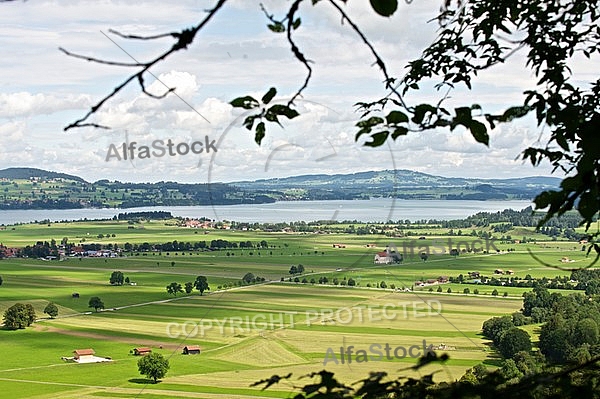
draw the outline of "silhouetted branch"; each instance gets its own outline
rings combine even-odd
[[[115,66],[138,67],[145,65],[137,62],[133,63],[128,63],[113,61],[109,61],[100,59],[93,57],[86,56],[70,52],[62,47],[59,47],[59,50],[68,56],[76,58],[85,60],[91,62],[108,65]]]
[[[109,29],[109,32],[118,36],[124,39],[147,40],[153,40],[162,38],[167,37],[172,37],[176,38],[180,37],[178,32],[173,32],[161,34],[150,36],[143,36],[127,34],[120,33],[120,32],[113,29]]]
[[[156,38],[170,36],[177,38],[177,42],[169,49],[151,61],[144,63],[138,63],[132,56],[128,54],[139,65],[142,69],[129,77],[119,85],[114,88],[112,92],[107,95],[90,108],[86,115],[67,126],[62,130],[66,131],[75,128],[87,126],[93,126],[96,124],[90,123],[84,123],[88,118],[99,110],[109,99],[113,97],[132,81],[137,80],[140,84],[143,92],[153,98],[162,98],[175,89],[170,87],[167,92],[161,96],[157,96],[147,92],[144,85],[143,74],[147,72],[150,68],[168,57],[175,52],[187,48],[188,45],[192,43],[196,35],[209,21],[228,0],[219,0],[200,23],[192,28],[183,30],[177,33],[172,33],[161,35],[157,35]],[[87,59],[89,61],[99,62],[101,61],[90,57],[78,56],[77,58]],[[119,65],[107,61],[101,63],[108,63],[111,65]],[[132,65],[126,64],[123,66],[130,66]],[[64,50],[63,52],[69,53]]]
[[[300,88],[292,97],[288,103],[288,106],[292,105],[294,101],[297,97],[301,95],[302,91],[306,89],[311,78],[312,74],[312,69],[304,55],[299,49],[296,45],[292,38],[292,31],[294,28],[294,16],[298,9],[299,5],[303,0],[296,0],[292,5],[289,10],[287,16],[287,39],[291,46],[291,49],[294,55],[308,70],[307,75],[303,84]]]
[[[356,32],[363,42],[370,50],[376,61],[375,63],[380,67],[384,75],[385,79],[385,84],[386,88],[390,90],[397,96],[403,107],[408,109],[407,105],[405,104],[401,94],[397,90],[392,84],[395,80],[389,76],[386,66],[382,58],[378,54],[373,46],[360,29],[349,17],[337,3],[333,0],[329,0],[334,7],[341,15],[343,19],[347,21],[355,32]]]

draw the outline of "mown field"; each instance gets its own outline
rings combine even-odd
[[[326,368],[348,384],[368,376],[368,371],[386,371],[393,375],[417,376],[436,371],[436,380],[455,380],[476,363],[497,366],[498,358],[480,334],[482,322],[495,315],[509,314],[521,308],[521,294],[528,289],[464,284],[443,284],[444,293],[428,292],[428,287],[418,287],[412,292],[373,288],[382,281],[400,288],[413,286],[415,280],[461,275],[476,270],[490,276],[495,269],[514,270],[515,276],[550,277],[569,273],[541,265],[528,251],[550,265],[561,266],[561,258],[566,256],[574,261],[569,267],[590,262],[578,243],[539,240],[534,244],[494,243],[502,252],[458,255],[432,254],[425,262],[408,252],[402,265],[374,265],[372,256],[392,242],[399,250],[416,245],[435,245],[451,239],[471,244],[476,237],[447,237],[441,229],[428,231],[426,239],[334,234],[296,234],[210,230],[209,235],[156,222],[130,229],[125,222],[83,222],[17,226],[0,231],[0,242],[9,246],[21,246],[44,240],[67,238],[73,242],[131,243],[225,239],[231,241],[268,241],[268,249],[129,254],[122,258],[51,261],[28,259],[0,259],[0,312],[16,302],[33,303],[40,321],[22,331],[0,330],[0,388],[4,397],[85,398],[167,398],[171,397],[214,398],[289,397],[294,385],[286,381],[265,391],[250,386],[254,381],[291,372],[296,377]],[[324,364],[329,347],[338,355],[340,347],[353,346],[355,351],[376,344],[398,347],[422,346],[424,342],[435,345],[447,344],[450,360],[443,364],[430,365],[418,372],[406,369],[416,363],[410,358],[364,362],[336,363],[330,359]],[[171,368],[160,384],[150,384],[137,372],[137,358],[130,353],[132,347],[147,346],[169,358]],[[202,295],[168,295],[164,287],[170,283],[193,281],[199,274],[207,277],[211,290]],[[290,265],[304,264],[306,279],[356,280],[357,287],[288,282]],[[66,363],[60,359],[81,348],[93,348],[99,356],[110,356],[112,363],[84,364]],[[235,285],[247,271],[267,279],[265,283],[218,290],[219,285]],[[137,285],[111,286],[108,282],[111,272],[117,269]],[[59,306],[59,318],[47,320],[42,310],[50,300]],[[98,296],[105,302],[105,310],[97,313],[87,307],[91,296]],[[181,355],[182,348],[190,343],[200,345],[202,354],[193,356]],[[462,294],[463,287],[478,288],[480,295]],[[333,248],[334,243],[343,243],[346,248]],[[97,239],[100,233],[116,237]],[[490,295],[498,287],[499,297]],[[295,386],[309,380],[294,381]]]

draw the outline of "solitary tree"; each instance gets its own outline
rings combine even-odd
[[[197,277],[194,283],[194,286],[200,293],[201,296],[205,290],[210,290],[207,280],[205,276],[197,276]]]
[[[173,282],[166,286],[166,289],[167,293],[176,296],[177,294],[178,293],[183,292],[183,290],[181,284],[176,282]]]
[[[4,318],[3,318],[5,327],[9,329],[22,329],[31,325],[35,321],[36,317],[35,311],[32,305],[28,304],[16,303],[7,309],[4,314]]]
[[[155,352],[151,352],[138,360],[138,369],[141,374],[146,376],[154,381],[154,383],[157,383],[159,379],[163,378],[166,374],[170,367],[168,360],[164,358],[161,354]]]
[[[58,314],[58,308],[53,302],[49,302],[46,306],[43,311],[44,313],[49,315],[52,318],[56,317]]]
[[[122,272],[120,271],[113,271],[110,277],[109,281],[111,285],[123,285],[124,281],[124,276]]]
[[[97,313],[99,309],[104,309],[104,304],[102,300],[98,297],[97,296],[90,298],[88,305],[89,308],[94,308]]]

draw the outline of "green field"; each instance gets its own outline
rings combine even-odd
[[[32,327],[16,331],[0,330],[0,387],[5,397],[150,398],[186,397],[211,398],[288,397],[294,386],[288,381],[264,391],[249,385],[274,374],[293,373],[296,377],[325,368],[334,372],[342,381],[350,383],[366,377],[369,371],[386,371],[393,375],[417,376],[436,371],[437,381],[458,379],[469,368],[481,362],[491,367],[498,366],[499,358],[480,334],[482,322],[491,317],[519,311],[524,288],[452,283],[443,285],[443,293],[429,292],[429,287],[414,287],[414,291],[402,292],[402,288],[413,288],[414,281],[477,272],[492,276],[495,269],[514,270],[514,277],[552,277],[570,274],[538,263],[528,251],[546,263],[560,267],[563,256],[573,260],[569,267],[590,263],[577,242],[543,241],[531,231],[525,232],[539,240],[534,244],[496,243],[500,253],[461,254],[455,258],[447,254],[432,255],[425,261],[408,253],[401,265],[375,265],[372,257],[391,243],[401,249],[418,237],[393,238],[370,235],[269,233],[265,232],[210,230],[209,234],[150,221],[131,230],[124,221],[18,225],[0,231],[0,242],[8,246],[25,246],[40,240],[57,240],[67,237],[72,242],[128,243],[216,240],[268,242],[267,249],[237,249],[198,252],[126,253],[124,257],[103,259],[71,258],[59,261],[0,259],[0,312],[17,302],[33,303],[39,319]],[[408,347],[425,342],[429,345],[446,344],[450,360],[443,365],[430,365],[418,372],[403,370],[416,363],[412,358],[346,363],[324,362],[329,347],[337,354],[341,346],[367,350],[371,344]],[[146,345],[168,357],[172,368],[160,384],[150,384],[137,372],[137,357],[129,353],[132,348]],[[205,275],[212,289],[201,296],[197,294],[172,296],[164,290],[168,283],[193,281],[197,275]],[[304,264],[305,272],[300,279],[356,280],[355,287],[288,282],[290,265]],[[113,362],[89,364],[68,363],[60,359],[81,348],[93,348],[98,356],[112,357]],[[448,241],[443,230],[432,228],[425,240],[418,240],[416,244],[429,245]],[[108,282],[111,271],[120,270],[136,285],[111,286]],[[267,279],[263,284],[239,286],[235,285],[247,271]],[[92,313],[87,304],[91,296],[101,296],[106,310]],[[47,319],[42,310],[50,300],[59,306],[59,318]],[[189,344],[201,345],[201,355],[182,355],[182,347]],[[462,294],[464,288],[479,289],[479,295]],[[375,288],[382,281],[398,290]],[[471,244],[475,237],[451,237]],[[494,287],[500,292],[497,298],[490,295]],[[343,243],[346,248],[333,248],[333,243]],[[98,239],[99,234],[116,236]]]

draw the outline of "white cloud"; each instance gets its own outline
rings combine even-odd
[[[310,86],[296,102],[303,115],[291,121],[282,118],[284,129],[271,124],[261,147],[254,144],[254,133],[241,126],[243,112],[228,105],[233,97],[249,94],[259,98],[273,85],[280,89],[275,101],[286,102],[302,84],[306,75],[305,67],[295,60],[284,35],[273,34],[266,27],[267,20],[256,2],[241,0],[228,3],[190,47],[150,69],[161,81],[177,90],[160,101],[140,93],[136,82],[107,102],[91,121],[112,126],[112,131],[83,129],[63,133],[62,127],[85,114],[89,108],[137,69],[101,65],[71,58],[58,51],[59,46],[84,55],[130,63],[130,55],[143,62],[171,47],[173,38],[150,41],[130,41],[108,34],[109,27],[126,33],[149,34],[176,31],[195,24],[205,15],[197,1],[187,0],[174,3],[152,0],[132,2],[77,0],[2,3],[0,17],[0,44],[5,51],[0,68],[0,134],[4,141],[0,153],[0,167],[35,166],[81,175],[90,180],[105,178],[127,181],[174,181],[239,180],[312,173],[343,173],[371,169],[401,168],[454,176],[463,175],[489,177],[548,173],[548,168],[532,169],[515,160],[521,150],[538,140],[538,131],[531,119],[493,130],[489,149],[475,142],[468,132],[458,129],[411,134],[379,149],[361,147],[354,142],[356,115],[353,104],[358,101],[371,100],[386,94],[380,73],[368,48],[327,2],[301,6],[302,25],[296,32],[296,43],[312,62],[314,73]],[[342,6],[360,26],[385,60],[392,75],[402,75],[405,62],[414,57],[435,37],[437,26],[425,23],[437,12],[437,5],[425,2],[403,3],[394,18],[386,19],[375,14],[367,2],[354,1]],[[531,83],[531,76],[522,68],[523,54],[518,54],[511,64],[481,74],[472,92],[457,90],[448,103],[449,108],[460,102],[476,102],[495,110],[522,98],[523,87]],[[145,144],[161,138],[187,142],[208,136],[220,142],[215,156],[179,156],[129,162],[105,162],[108,145],[132,141]],[[149,74],[145,75],[148,91],[160,95],[166,88]],[[282,16],[288,3],[269,0],[264,2],[269,11]],[[439,97],[433,90],[411,93],[411,102]],[[594,72],[593,65],[582,63],[579,69],[585,78]],[[117,46],[100,32],[107,33]]]

